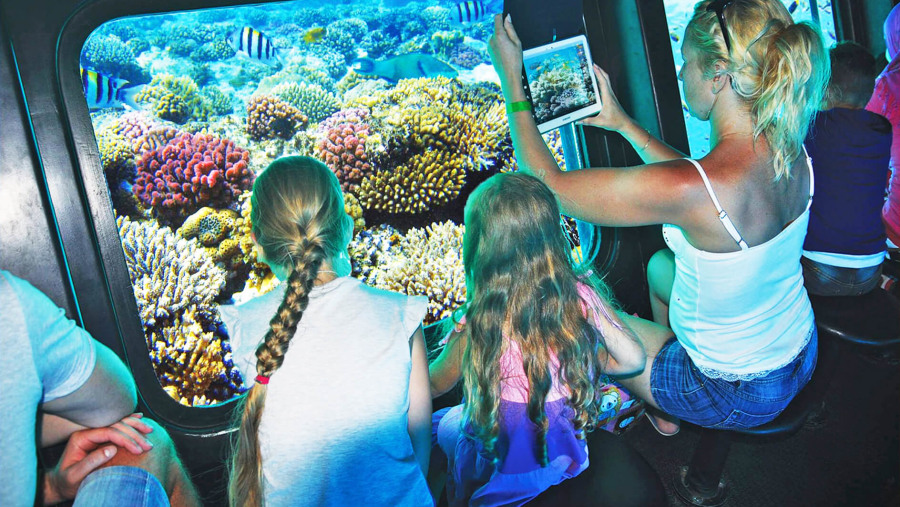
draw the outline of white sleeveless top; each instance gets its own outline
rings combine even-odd
[[[368,287],[355,278],[341,277],[311,290],[309,303],[280,368],[271,376],[259,433],[265,483],[266,506],[433,506],[426,481],[415,458],[408,431],[409,379],[411,369],[410,338],[426,313],[427,298],[411,297]],[[282,299],[286,283],[271,292],[240,305],[219,307],[222,318],[229,330],[235,361],[249,385],[255,376],[255,350]]]
[[[814,328],[814,316],[803,282],[800,258],[806,234],[814,185],[811,161],[807,158],[810,174],[810,197],[805,211],[773,238],[760,245],[748,246],[719,203],[702,167],[696,161],[688,159],[698,169],[725,228],[742,249],[734,252],[714,253],[697,249],[687,241],[680,227],[668,223],[663,226],[664,239],[675,255],[676,270],[669,308],[670,324],[679,341],[698,368],[709,377],[730,380],[751,380],[765,375],[790,363],[807,344]]]

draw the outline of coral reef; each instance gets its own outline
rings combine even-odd
[[[354,220],[354,226],[353,230],[354,234],[358,233],[365,229],[365,221],[363,215],[363,210],[357,198],[352,194],[344,192],[345,208],[345,212]]]
[[[316,84],[296,83],[283,83],[272,90],[275,96],[282,99],[299,110],[302,114],[306,115],[311,123],[318,123],[338,111],[341,104],[338,97]]]
[[[201,91],[208,116],[221,116],[230,114],[234,112],[234,107],[232,97],[224,93],[216,86],[208,86],[201,89]]]
[[[308,118],[299,110],[285,101],[276,97],[267,95],[260,95],[250,99],[247,105],[247,131],[251,138],[258,140],[269,138],[276,138],[289,139],[307,124]]]
[[[544,68],[549,69],[539,73],[534,79],[531,85],[531,91],[534,99],[534,103],[538,105],[535,110],[535,118],[541,118],[557,114],[572,108],[574,104],[583,104],[589,101],[587,94],[577,72],[573,72],[570,63],[557,56],[553,56],[544,63]]]
[[[368,58],[378,59],[392,56],[394,48],[400,43],[395,37],[386,34],[380,30],[376,29],[368,32],[362,41],[361,47],[366,51]]]
[[[331,79],[338,79],[347,72],[347,58],[340,52],[329,45],[319,44],[313,51],[310,61],[317,67],[325,70]]]
[[[399,246],[402,236],[396,229],[386,224],[381,224],[373,229],[360,231],[350,243],[349,248],[352,270],[351,275],[374,287],[377,283],[377,278],[380,271],[376,270],[376,266],[381,266],[390,259],[399,254]]]
[[[224,60],[234,56],[235,50],[229,45],[225,38],[204,43],[189,54],[193,60],[204,62],[210,62]]]
[[[452,311],[465,303],[465,276],[462,259],[462,251],[463,227],[448,221],[443,223],[434,223],[423,229],[415,228],[409,230],[392,250],[393,256],[386,259],[381,258],[369,276],[377,287],[410,295],[423,295],[429,297],[428,311],[424,320],[426,325],[448,317]]]
[[[83,48],[81,56],[82,66],[113,77],[123,79],[133,84],[147,83],[150,79],[150,75],[137,64],[133,50],[122,39],[115,35],[107,35],[96,37],[90,37]]]
[[[262,79],[254,93],[256,95],[272,94],[274,88],[285,83],[299,83],[316,84],[327,90],[333,90],[336,81],[325,71],[321,69],[321,60],[313,56],[305,56],[300,58],[289,60],[283,69]]]
[[[240,216],[238,212],[228,209],[217,209],[204,207],[186,219],[182,226],[177,230],[177,234],[186,239],[197,239],[200,245],[206,248],[206,252],[217,263],[228,269],[232,269],[241,251],[239,239],[234,237],[236,230],[236,221]]]
[[[134,194],[146,205],[152,207],[155,216],[165,223],[180,225],[186,217],[205,206],[224,208],[232,204],[241,192],[251,187],[254,177],[248,167],[249,155],[247,151],[234,145],[232,141],[205,134],[184,134],[169,140],[163,147],[144,152],[138,162],[138,175],[133,187]]]
[[[482,63],[486,60],[485,55],[473,48],[465,44],[459,44],[451,49],[448,56],[449,58],[449,62],[454,65],[468,69],[471,69]]]
[[[117,223],[142,322],[145,329],[158,328],[171,324],[191,306],[211,317],[215,311],[214,300],[225,285],[225,273],[198,247],[196,242],[180,239],[167,227],[162,227],[153,221],[134,222],[125,217],[118,217]]]
[[[202,96],[195,82],[190,77],[176,77],[165,73],[154,77],[150,84],[142,89],[135,98],[138,102],[150,105],[155,115],[162,119],[182,124],[192,119],[204,119],[204,111]]]
[[[192,241],[180,239],[166,227],[161,227],[153,221],[135,222],[120,216],[117,223],[129,272],[151,359],[161,385],[173,398],[186,405],[201,405],[228,400],[241,391],[242,381],[239,373],[233,366],[228,345],[220,334],[215,300],[225,283],[225,273]]]
[[[106,179],[114,209],[118,215],[132,216],[136,217],[143,216],[144,211],[142,210],[139,202],[131,192],[130,187],[136,176],[136,172],[134,160],[135,156],[132,147],[132,142],[115,131],[115,124],[109,124],[98,129],[96,135],[102,168]]]
[[[431,36],[431,45],[434,55],[443,60],[449,60],[453,50],[463,43],[464,39],[464,34],[456,29],[451,31],[440,31],[434,32]]]
[[[203,406],[226,401],[243,391],[243,381],[238,369],[234,367],[229,344],[214,332],[205,329],[195,309],[188,309],[173,326],[152,331],[147,338],[151,361],[161,385],[170,396],[181,404],[189,406]]]
[[[379,152],[383,150],[379,136],[373,134],[368,121],[368,112],[363,109],[350,109],[338,112],[321,123],[318,129],[320,140],[317,145],[319,159],[323,160],[339,178],[344,192],[358,192],[360,182],[374,171],[373,162]]]
[[[323,41],[324,45],[329,47],[341,54],[344,58],[348,60],[355,57],[357,44],[364,38],[368,31],[368,27],[365,21],[358,18],[346,18],[331,23],[326,26],[326,34]]]
[[[351,89],[355,88],[362,83],[368,83],[379,87],[378,90],[382,90],[386,89],[386,85],[384,81],[378,79],[378,77],[373,75],[361,75],[350,69],[336,84],[334,89],[342,96],[346,95]]]

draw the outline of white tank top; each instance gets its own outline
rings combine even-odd
[[[697,249],[687,241],[680,227],[668,223],[663,226],[664,239],[675,255],[676,270],[669,308],[670,324],[679,341],[698,368],[707,376],[729,380],[751,380],[765,375],[790,363],[806,345],[814,327],[813,311],[804,286],[800,259],[806,234],[814,187],[811,161],[807,158],[810,174],[810,199],[804,212],[773,238],[759,245],[748,246],[719,203],[702,167],[696,161],[688,159],[698,169],[725,228],[742,249],[734,252],[714,253]]]

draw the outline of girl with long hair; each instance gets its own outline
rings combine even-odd
[[[470,196],[464,212],[466,228],[463,249],[468,304],[459,312],[466,316],[430,369],[433,397],[449,390],[462,376],[465,394],[463,404],[434,414],[437,443],[448,459],[448,496],[451,505],[517,505],[528,501],[551,486],[581,473],[589,465],[584,438],[599,414],[599,373],[628,374],[644,367],[644,352],[623,318],[607,299],[605,285],[573,268],[570,247],[560,226],[559,206],[550,190],[536,178],[521,174],[497,174],[480,185]]]
[[[433,505],[424,476],[429,461],[431,405],[421,322],[428,302],[424,297],[409,297],[367,287],[351,276],[347,249],[352,233],[352,220],[345,211],[343,195],[337,178],[322,162],[306,157],[284,157],[273,162],[255,181],[251,201],[252,232],[260,257],[284,283],[282,288],[238,306],[220,308],[235,350],[235,361],[252,384],[237,412],[240,424],[231,463],[229,498],[231,506],[328,505]]]
[[[632,325],[646,346],[648,362],[641,374],[621,381],[629,390],[660,410],[651,420],[660,432],[669,436],[678,431],[678,418],[715,429],[753,427],[773,420],[810,379],[817,358],[817,341],[812,309],[803,282],[800,260],[812,200],[813,173],[802,145],[812,117],[821,103],[830,73],[829,59],[817,26],[795,22],[780,0],[704,0],[697,3],[683,38],[684,64],[679,73],[690,114],[711,123],[711,152],[700,160],[691,160],[653,136],[625,113],[613,93],[608,75],[595,65],[604,109],[583,123],[618,132],[628,140],[647,165],[562,172],[540,136],[531,113],[513,107],[509,115],[513,143],[521,169],[540,178],[554,191],[566,212],[581,220],[612,226],[662,225],[668,248],[656,254],[648,267],[654,320],[673,329]],[[522,48],[511,19],[497,17],[489,48],[508,104],[527,100],[521,82]]]

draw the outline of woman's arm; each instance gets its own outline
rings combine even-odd
[[[596,117],[583,122],[621,132],[647,161],[668,161],[652,165],[626,168],[590,169],[567,172],[561,171],[539,132],[530,111],[509,112],[510,131],[519,167],[525,172],[541,179],[557,194],[564,212],[582,220],[614,226],[628,226],[661,223],[682,223],[682,219],[689,213],[694,193],[700,180],[694,168],[685,161],[675,160],[683,155],[655,138],[644,148],[649,135],[623,112],[609,86],[608,76],[602,70],[596,69],[605,109]],[[509,19],[503,21],[498,15],[495,19],[495,32],[490,41],[490,53],[499,76],[504,96],[508,103],[527,100],[521,82],[522,57],[521,45]]]
[[[409,392],[408,430],[415,456],[424,476],[427,476],[431,449],[431,424],[432,406],[429,388],[428,365],[422,328],[420,325],[411,338],[411,352],[412,366],[410,375]]]
[[[461,366],[463,353],[466,345],[466,338],[461,326],[457,325],[450,335],[447,343],[438,357],[429,366],[430,385],[431,397],[436,398],[451,390],[459,381],[461,377]]]

